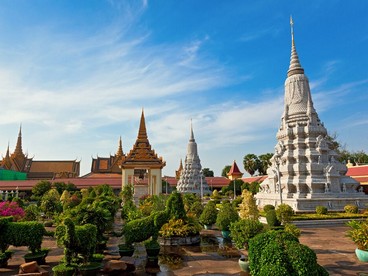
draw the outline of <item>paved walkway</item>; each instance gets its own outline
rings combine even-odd
[[[318,259],[318,263],[325,267],[331,275],[362,276],[368,276],[368,263],[363,263],[357,260],[354,251],[356,246],[344,235],[348,228],[344,226],[324,226],[315,225],[313,226],[301,226],[302,234],[300,238],[300,242],[307,245],[316,252]],[[157,273],[158,276],[165,275],[189,275],[241,275],[237,261],[239,252],[229,251],[234,257],[229,256],[225,257],[209,252],[204,253],[196,247],[183,247],[184,255],[184,261],[181,268],[171,270],[165,266],[161,266],[161,272]],[[0,275],[15,275],[18,271],[19,265],[24,262],[23,255],[28,252],[26,247],[20,247],[11,249],[17,252],[9,262],[9,267],[0,269]],[[54,238],[44,238],[43,247],[51,248],[47,261],[47,265],[43,267],[51,271],[51,268],[56,265],[62,256],[63,250],[57,247]],[[110,238],[106,259],[120,259],[117,250],[117,245],[119,242],[119,238]],[[141,256],[142,247],[136,250],[136,259],[137,271],[134,275],[149,275],[144,272],[145,258]],[[202,234],[210,234],[220,235],[219,231],[205,230]]]

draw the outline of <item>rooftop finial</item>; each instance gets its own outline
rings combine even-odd
[[[290,18],[291,32],[292,40],[292,44],[291,55],[290,64],[287,76],[289,77],[295,74],[304,74],[304,70],[301,65],[296,50],[294,39],[294,27],[293,29],[294,23],[291,15]]]
[[[192,124],[192,120],[191,118],[190,129],[190,141],[194,141],[194,136]]]

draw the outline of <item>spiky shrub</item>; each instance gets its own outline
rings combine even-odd
[[[344,210],[346,213],[350,213],[353,214],[358,213],[359,210],[357,206],[352,204],[347,204],[349,205],[344,206]]]
[[[203,211],[199,218],[200,223],[201,223],[204,225],[211,225],[216,223],[216,222],[218,211],[216,208],[216,205],[214,201],[209,201],[205,206]]]
[[[259,216],[259,211],[256,203],[256,199],[254,197],[252,193],[246,190],[243,190],[242,195],[242,202],[239,206],[239,214],[241,219],[252,219],[257,220]]]
[[[285,224],[291,221],[292,215],[293,217],[294,212],[291,206],[290,206],[286,204],[280,204],[276,209],[276,215],[278,219],[281,223],[281,224]]]
[[[175,191],[170,196],[167,201],[167,207],[166,209],[168,213],[170,218],[181,219],[185,220],[186,218],[186,212],[184,206],[183,199],[181,194]]]
[[[321,215],[327,214],[328,212],[328,211],[327,207],[323,206],[317,206],[316,209],[316,214]]]

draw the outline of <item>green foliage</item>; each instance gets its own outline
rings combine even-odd
[[[167,201],[167,210],[170,217],[170,218],[181,219],[186,219],[186,214],[183,201],[182,196],[181,194],[175,191],[169,197]]]
[[[244,169],[252,176],[254,175],[256,171],[260,168],[261,164],[259,158],[254,154],[247,154],[246,156],[245,154],[243,161]]]
[[[275,210],[275,207],[272,205],[268,204],[263,207],[263,211],[266,213],[270,210]]]
[[[277,219],[282,223],[280,224],[285,224],[291,221],[291,219],[294,213],[293,208],[286,204],[280,204],[276,209],[276,213]]]
[[[359,210],[357,206],[352,204],[347,204],[349,205],[344,206],[344,210],[345,212],[350,214],[354,214],[358,213]]]
[[[296,237],[300,237],[301,233],[301,231],[298,227],[293,224],[287,223],[286,225],[285,223],[284,231],[291,234]]]
[[[38,201],[40,201],[40,200],[45,193],[49,191],[52,187],[52,186],[51,182],[42,180],[44,181],[42,181],[38,182],[32,189],[32,194],[31,199]]]
[[[160,245],[156,239],[149,239],[145,241],[144,244],[145,248],[152,249],[160,248]]]
[[[260,164],[258,169],[259,175],[266,175],[267,173],[267,168],[272,165],[271,164],[270,159],[272,158],[273,154],[274,153],[268,153],[260,155],[258,157],[259,161],[260,159]]]
[[[133,201],[134,197],[133,199],[134,189],[132,184],[128,184],[127,186],[126,184],[122,190],[121,194],[122,198],[124,204],[129,201]]]
[[[257,220],[259,217],[259,211],[256,203],[256,199],[254,197],[252,193],[246,190],[243,190],[242,195],[242,202],[239,206],[239,210],[240,218],[245,219],[252,219]]]
[[[231,165],[226,165],[223,169],[221,175],[221,176],[226,177],[227,177],[227,172],[228,174],[231,168]]]
[[[215,202],[213,201],[209,201],[205,206],[203,211],[199,218],[200,223],[201,223],[204,225],[211,225],[215,223],[217,223],[216,222],[218,211],[216,208]]]
[[[138,217],[132,215],[137,212],[137,208],[133,201],[126,201],[123,206],[121,210],[121,218],[128,221],[138,218]]]
[[[249,254],[250,268],[252,276],[279,275],[328,275],[326,271],[316,263],[316,255],[313,250],[304,245],[300,244],[296,237],[288,233],[281,231],[272,231],[272,230],[265,233],[259,234],[249,241]]]
[[[241,204],[243,199],[241,198],[243,197],[239,196],[237,197],[232,201],[232,205],[234,208],[238,208],[240,204]]]
[[[236,210],[232,206],[230,203],[223,203],[221,208],[217,216],[216,223],[220,230],[224,231],[228,231],[231,223],[236,221],[239,220],[239,216]]]
[[[208,177],[214,177],[214,172],[208,168],[203,168],[202,171],[203,176]]]
[[[328,211],[327,207],[323,206],[317,206],[316,209],[316,213],[320,215],[323,215],[328,213]]]
[[[60,196],[57,190],[55,189],[51,189],[48,191],[42,196],[41,201],[40,210],[45,213],[47,217],[51,217],[55,214],[62,212],[62,205],[60,201]]]
[[[186,212],[190,212],[192,208],[193,204],[197,203],[201,203],[201,199],[198,195],[190,193],[186,193],[184,194],[183,195],[183,199],[184,207]]]
[[[87,263],[94,252],[97,242],[97,227],[91,224],[87,224],[80,226],[75,226],[72,220],[68,218],[66,218],[63,223],[59,225],[56,229],[55,235],[59,246],[64,248],[65,260],[67,265],[71,265],[72,261],[73,260],[77,259],[78,254],[82,255],[84,263]]]
[[[76,186],[72,183],[67,183],[67,184],[63,182],[55,182],[52,184],[52,188],[53,187],[57,190],[60,195],[65,191],[71,192],[76,191],[78,190]]]
[[[65,276],[74,275],[75,271],[76,270],[74,266],[70,266],[70,265],[64,263],[60,263],[52,268],[53,274],[53,275],[58,276]]]
[[[234,181],[235,183],[235,191],[236,195],[240,195],[242,190],[242,187],[244,183],[241,179],[234,179],[236,180],[231,180],[228,185],[225,191],[225,193],[230,191],[233,197],[234,185]]]
[[[43,224],[36,222],[32,221],[28,222],[10,222],[9,219],[0,220],[0,228],[1,232],[0,239],[0,247],[1,251],[5,251],[8,245],[19,246],[28,246],[29,250],[33,253],[41,250],[41,247],[43,236],[45,233],[45,229]]]
[[[191,236],[198,235],[201,229],[201,226],[195,221],[197,220],[190,220],[187,222],[182,219],[176,219],[172,218],[174,219],[170,219],[168,223],[164,224],[159,232],[160,236],[165,237],[163,238],[178,237],[186,237]]]
[[[147,196],[142,202],[140,199],[140,203],[139,210],[142,212],[143,216],[147,216],[151,214],[152,212],[165,210],[166,201],[167,197],[164,195],[153,195],[151,196]]]
[[[281,225],[281,223],[278,219],[276,214],[276,210],[274,209],[269,209],[267,213],[266,214],[266,218],[267,224],[271,227],[276,227]]]
[[[236,246],[239,249],[245,248],[246,250],[248,247],[248,241],[255,236],[260,233],[263,229],[263,224],[257,220],[249,219],[241,219],[241,220],[231,223],[230,228],[230,235]]]
[[[359,221],[353,220],[348,222],[347,224],[351,229],[347,231],[347,236],[356,244],[359,249],[364,250],[368,250],[368,219],[364,221]]]

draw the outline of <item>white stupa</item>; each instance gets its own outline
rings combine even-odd
[[[346,204],[354,204],[363,209],[368,202],[368,197],[359,188],[359,183],[352,178],[346,175],[347,169],[346,165],[337,160],[338,154],[332,149],[330,141],[326,138],[327,131],[314,108],[308,80],[300,63],[295,46],[292,19],[291,21],[292,39],[291,60],[285,84],[284,111],[281,120],[281,125],[276,136],[278,141],[275,147],[275,153],[271,160],[272,165],[267,170],[268,177],[261,183],[260,191],[256,196],[258,203],[261,207],[267,204],[277,205],[282,202],[292,206],[295,211],[314,211],[317,206],[321,205],[325,206],[330,210],[342,210]]]

